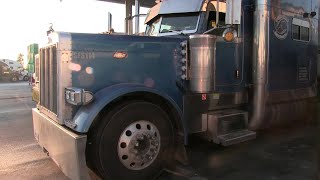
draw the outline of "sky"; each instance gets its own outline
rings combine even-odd
[[[113,19],[112,26],[116,32],[124,32],[125,7],[121,4],[110,3],[93,0],[63,0],[61,3],[60,0],[4,0],[0,2],[0,59],[7,59],[16,60],[19,53],[24,54],[24,58],[27,59],[27,47],[29,44],[36,43],[42,45],[47,41],[46,32],[49,28],[49,24],[53,22],[53,29],[56,31],[75,32],[88,33],[99,33],[107,31],[108,18],[107,17],[108,12],[112,13]],[[147,13],[147,8],[141,8],[140,13],[143,14]],[[144,18],[140,18],[141,30],[143,32],[143,22]]]

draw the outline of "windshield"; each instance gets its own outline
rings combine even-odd
[[[198,23],[199,16],[198,12],[193,14],[189,14],[189,15],[184,14],[178,15],[177,14],[173,15],[167,15],[160,17],[147,26],[146,33],[146,35],[152,36],[156,36],[160,33],[180,33],[178,32],[187,33],[192,33],[196,32]]]

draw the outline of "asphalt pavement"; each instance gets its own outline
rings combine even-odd
[[[31,108],[35,107],[35,103],[32,102],[31,97],[31,87],[25,82],[20,82],[18,83],[0,83],[0,179],[5,180],[67,180],[67,179],[60,170],[49,157],[46,156],[36,142],[33,135],[33,129]]]
[[[317,129],[313,126],[309,127],[294,127],[269,130],[258,133],[258,138],[252,141],[247,142],[229,147],[223,147],[203,141],[196,137],[192,137],[190,146],[187,149],[192,165],[195,169],[204,179],[213,180],[316,180],[317,168],[317,156],[316,145],[319,139],[316,135]],[[31,108],[35,107],[35,103],[31,101],[31,88],[27,83],[23,82],[21,83],[0,83],[0,180],[67,180],[67,179],[53,161],[43,153],[41,148],[37,144],[33,135],[33,130]],[[174,176],[168,173],[163,173],[159,180],[179,180],[184,178]]]

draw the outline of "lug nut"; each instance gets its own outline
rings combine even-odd
[[[150,148],[150,152],[153,154],[157,153],[156,152],[156,150],[152,148],[151,150]]]
[[[143,140],[144,138],[144,136],[143,135],[139,135],[136,137],[140,140]]]
[[[153,140],[152,145],[157,146],[159,145],[159,143],[154,141]]]

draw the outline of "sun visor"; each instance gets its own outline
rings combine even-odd
[[[161,6],[159,14],[165,14],[180,13],[193,12],[197,12],[201,11],[202,5],[204,1],[205,0],[188,0],[186,3],[186,0],[178,0],[180,1],[174,0],[166,0],[161,3]]]
[[[157,16],[159,14],[161,5],[163,3],[158,3],[158,4],[151,8],[150,9],[148,12],[147,16],[145,20],[145,24],[146,24],[151,20]]]
[[[155,6],[150,9],[146,18],[145,23],[147,23],[158,15],[170,14],[183,13],[190,13],[195,12],[206,11],[207,4],[208,0],[187,0],[188,1],[186,4],[186,0],[162,0],[162,1]],[[220,12],[226,12],[226,5],[225,0],[220,0],[219,9]],[[215,10],[217,6],[217,2],[216,0],[212,0],[211,2],[213,9],[210,9],[215,11]]]

